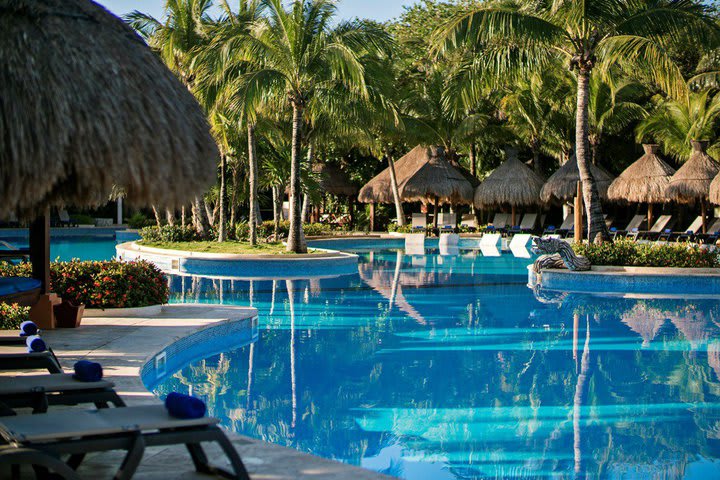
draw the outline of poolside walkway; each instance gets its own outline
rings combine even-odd
[[[258,315],[254,308],[211,305],[172,305],[163,308],[162,312],[153,316],[133,318],[84,318],[80,329],[46,331],[43,336],[55,351],[66,370],[78,359],[86,358],[103,364],[106,379],[115,382],[117,390],[129,405],[159,403],[158,399],[146,390],[139,377],[139,371],[149,358],[169,344],[207,326],[225,321],[248,321]],[[230,434],[247,467],[253,480],[291,480],[300,479],[323,480],[356,479],[361,480],[378,480],[391,478],[373,472],[235,434]],[[135,478],[148,480],[173,479],[207,479],[211,477],[193,472],[191,460],[184,446],[148,448]],[[121,451],[89,456],[79,471],[83,478],[112,478],[123,456]],[[227,467],[228,463],[218,448],[208,445],[208,455],[218,465]]]

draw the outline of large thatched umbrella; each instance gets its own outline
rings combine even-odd
[[[0,144],[0,214],[40,215],[31,228],[31,252],[36,277],[46,283],[49,258],[47,207],[64,205],[92,205],[106,202],[114,184],[121,186],[130,202],[168,206],[181,204],[203,191],[214,181],[218,153],[202,110],[193,97],[137,35],[123,22],[100,6],[87,0],[12,0],[0,4],[0,130],[3,140]]]
[[[708,198],[712,181],[720,172],[720,164],[706,153],[707,141],[700,141],[692,140],[692,153],[688,161],[678,169],[671,179],[665,191],[668,199],[683,203],[689,203],[700,202],[703,227],[703,233],[706,233],[706,223],[705,200]]]
[[[459,204],[472,204],[474,190],[473,186],[458,168],[454,166],[447,160],[445,151],[443,147],[435,146],[427,147],[419,145],[394,163],[399,193],[401,201],[410,202],[420,201],[424,203],[433,203],[435,207],[435,222],[437,222],[437,215],[438,205],[442,203]],[[358,198],[360,202],[373,204],[378,203],[394,203],[391,185],[389,167],[367,183],[360,191]]]
[[[545,180],[538,174],[518,159],[516,150],[508,149],[507,154],[508,158],[485,179],[475,190],[474,203],[477,208],[483,208],[493,206],[511,205],[512,210],[512,224],[516,226],[516,208],[538,204],[541,190]]]
[[[541,200],[546,203],[562,203],[570,201],[576,196],[577,190],[577,184],[580,180],[580,174],[574,154],[570,159],[548,178],[543,187],[540,193]],[[607,198],[607,190],[613,179],[612,175],[601,168],[591,164],[590,169],[597,186],[601,198]]]
[[[645,154],[619,175],[609,186],[607,194],[609,200],[636,203],[648,203],[648,226],[652,226],[652,204],[657,203],[662,203],[666,201],[665,190],[676,170],[659,157],[660,145],[650,144],[643,144]]]

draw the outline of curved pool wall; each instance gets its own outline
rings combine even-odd
[[[645,294],[691,296],[713,296],[720,295],[720,269],[651,268],[637,267],[592,267],[591,271],[583,272],[555,269],[546,269],[537,274],[528,266],[529,285],[544,290],[561,292],[628,294]]]
[[[195,276],[235,279],[251,278],[258,279],[280,278],[284,279],[339,276],[356,273],[358,257],[354,254],[334,251],[329,251],[324,255],[293,256],[289,255],[232,255],[173,251],[144,247],[130,242],[117,245],[116,249],[118,258],[125,260],[145,260],[151,262],[166,273]]]
[[[240,320],[228,320],[201,329],[192,334],[172,343],[149,358],[140,370],[141,380],[149,391],[154,391],[167,375],[172,374],[192,363],[246,346],[257,341],[259,337],[258,326],[258,316]]]

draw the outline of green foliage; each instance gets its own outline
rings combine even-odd
[[[701,246],[684,242],[663,244],[657,243],[640,243],[627,239],[619,239],[614,242],[605,242],[601,244],[574,244],[573,247],[576,253],[587,257],[593,265],[625,266],[664,267],[693,268],[715,268],[720,267],[720,257],[717,252]]]
[[[82,261],[75,260],[68,262],[53,262],[50,267],[50,288],[62,298],[76,304],[85,304],[87,308],[132,308],[167,303],[169,294],[167,282],[163,273],[154,265],[146,261],[130,262],[106,261]],[[8,263],[0,263],[0,276],[30,276],[32,271],[29,262],[15,265]]]
[[[330,224],[318,223],[308,223],[303,226],[305,235],[309,237],[316,236],[320,236],[329,235],[333,233],[333,228]]]
[[[155,222],[150,219],[140,212],[137,212],[131,216],[127,221],[129,228],[134,229],[141,229],[145,227],[150,226]]]
[[[203,240],[191,226],[187,226],[183,227],[179,225],[163,225],[162,227],[152,226],[142,228],[139,233],[142,239],[149,242],[186,242],[198,240]]]
[[[400,226],[396,223],[391,221],[388,225],[388,232],[403,233],[412,233],[413,231],[412,225],[408,224]]]
[[[306,236],[318,236],[329,235],[334,231],[332,226],[328,224],[316,223],[306,223],[303,227]],[[274,221],[268,220],[259,224],[257,230],[258,239],[261,241],[273,235],[274,233]],[[249,237],[249,227],[247,222],[239,222],[236,226],[235,234],[238,241],[247,241]],[[287,237],[289,230],[289,221],[281,221],[279,224],[279,236],[281,239]]]
[[[75,214],[70,216],[72,222],[79,225],[95,225],[95,220],[92,216],[85,214]]]
[[[29,312],[31,307],[26,307],[15,304],[0,303],[0,329],[5,330],[12,330],[19,329],[21,323],[30,319]]]

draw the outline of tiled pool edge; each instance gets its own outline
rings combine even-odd
[[[533,273],[531,264],[528,268],[530,286],[536,285],[543,290],[583,293],[651,294],[672,295],[720,295],[720,269],[661,268],[641,267],[617,267],[595,266],[589,272],[579,272],[557,269],[544,269],[538,274]]]
[[[165,272],[172,274],[206,276],[232,278],[302,278],[322,276],[334,276],[352,274],[357,272],[358,255],[328,249],[325,254],[292,256],[278,255],[237,255],[174,251],[140,246],[133,242],[126,242],[116,246],[117,257],[126,260],[147,260]]]

